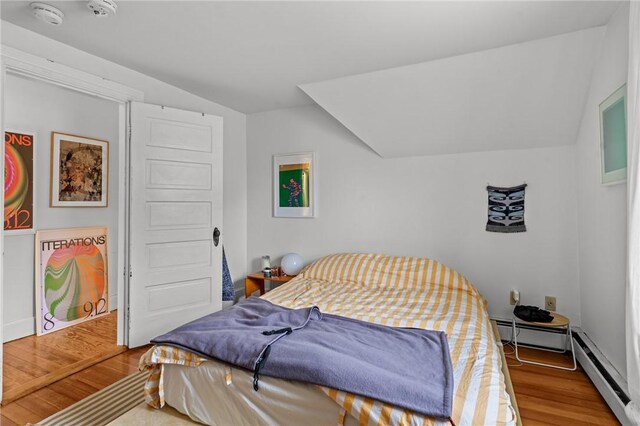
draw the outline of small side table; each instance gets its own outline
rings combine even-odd
[[[245,297],[247,298],[251,296],[255,291],[259,290],[260,294],[261,295],[265,294],[265,281],[271,281],[283,283],[287,282],[294,278],[295,276],[282,275],[277,277],[265,277],[262,272],[257,272],[251,274],[246,277],[245,282]]]
[[[520,362],[525,363],[549,367],[563,370],[572,371],[576,370],[577,366],[569,318],[554,312],[552,314],[554,318],[552,322],[532,322],[521,320],[514,315],[512,318],[512,334],[514,343],[516,359]],[[516,326],[517,322],[524,324],[537,326],[547,328],[565,329],[565,344],[563,350],[557,350],[535,347],[522,344],[519,345],[517,341],[517,333]],[[573,367],[571,368],[558,365],[526,360],[519,357],[518,350],[518,346],[527,347],[550,352],[561,353],[566,353],[568,345],[570,346],[573,360]]]

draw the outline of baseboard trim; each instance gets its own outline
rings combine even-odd
[[[234,291],[234,303],[236,303],[240,300],[245,297],[245,289],[243,288],[235,288]]]
[[[4,324],[3,329],[3,343],[19,339],[20,338],[35,334],[35,317],[32,317],[23,319]]]
[[[109,297],[109,311],[112,311],[117,309],[118,307],[118,295],[116,294],[111,294]]]

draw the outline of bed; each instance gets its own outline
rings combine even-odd
[[[349,253],[331,255],[315,261],[294,279],[262,296],[273,303],[290,308],[318,306],[320,311],[394,327],[409,327],[444,331],[447,335],[454,372],[454,395],[452,419],[456,425],[518,424],[515,406],[507,389],[501,350],[486,309],[486,302],[468,280],[456,271],[433,260],[421,258]],[[367,398],[320,386],[268,377],[262,377],[260,392],[255,392],[252,387],[252,373],[173,347],[156,345],[141,358],[140,366],[152,371],[144,390],[148,404],[157,408],[167,404],[197,421],[206,424],[346,424],[449,424]]]

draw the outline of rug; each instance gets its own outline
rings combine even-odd
[[[170,408],[159,410],[148,408],[144,401],[144,384],[148,376],[148,372],[140,372],[126,377],[86,398],[49,417],[37,423],[38,426],[75,426],[130,425],[134,424],[143,425],[190,425],[194,424],[185,416]]]
[[[139,426],[187,426],[200,425],[166,404],[162,409],[155,409],[143,402],[128,412],[111,422],[106,426],[128,426],[132,425]]]

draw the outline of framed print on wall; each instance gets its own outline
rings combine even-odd
[[[35,171],[34,164],[34,148],[36,137],[35,132],[26,131],[6,130],[4,134],[5,142],[4,201],[4,230],[9,231],[13,234],[28,233],[33,233],[34,223],[34,175]]]
[[[627,169],[627,143],[626,120],[626,83],[613,93],[599,105],[600,121],[600,141],[601,163],[601,178],[603,184],[610,184],[622,182],[626,181]]]
[[[108,185],[109,145],[107,141],[86,137],[55,132],[52,132],[51,145],[50,207],[108,207]]]
[[[316,186],[317,176],[315,160],[315,154],[311,152],[279,155],[273,155],[273,217],[311,218],[316,216],[317,203]]]
[[[48,230],[40,230],[36,232],[35,257],[36,297],[36,332],[38,336],[45,334],[105,315],[109,313],[107,240],[108,227],[92,227]]]

